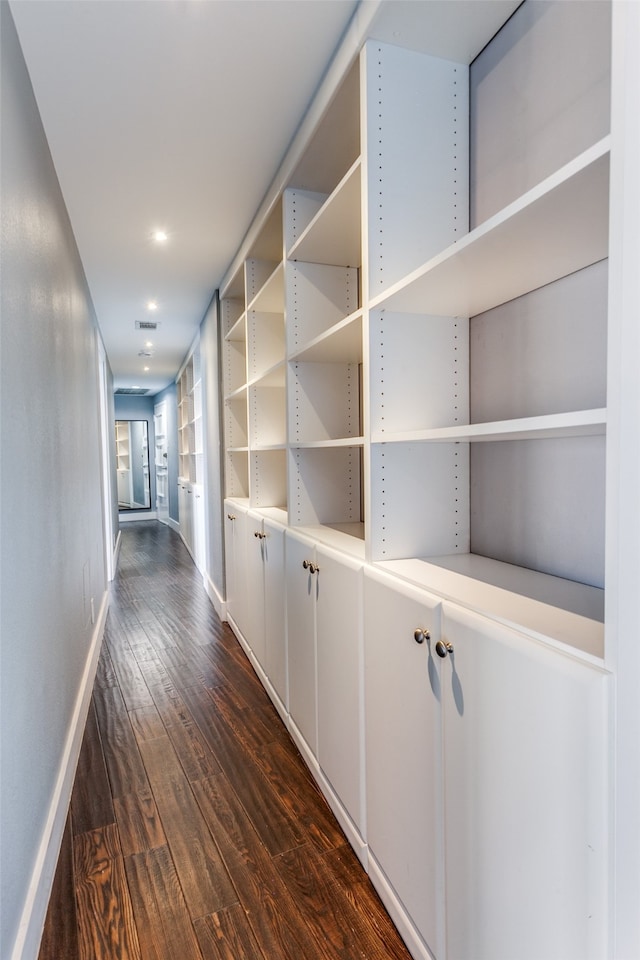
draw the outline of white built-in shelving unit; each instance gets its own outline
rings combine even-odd
[[[604,823],[606,700],[605,566],[615,537],[612,493],[605,483],[612,415],[606,358],[619,336],[619,317],[608,308],[619,274],[610,276],[608,256],[622,226],[610,210],[611,167],[624,142],[610,123],[612,7],[605,2],[388,3],[317,112],[317,126],[295,150],[223,283],[220,302],[228,522],[236,523],[236,506],[264,524],[253,533],[266,550],[272,524],[283,530],[288,617],[289,691],[279,682],[276,702],[336,811],[321,735],[304,733],[311,671],[325,655],[321,581],[332,583],[334,561],[364,571],[364,636],[353,698],[365,692],[363,744],[396,728],[373,716],[397,667],[399,710],[408,670],[423,669],[419,683],[441,698],[431,646],[422,666],[396,665],[378,622],[392,630],[392,609],[415,611],[417,644],[429,633],[417,624],[421,603],[433,638],[458,635],[461,672],[469,636],[497,651],[522,642],[522,663],[538,664],[537,649],[552,652],[537,678],[565,663],[577,664],[576,687],[591,705],[558,751],[579,752],[595,790],[587,814]],[[447,932],[402,885],[403,849],[390,840],[388,861],[377,811],[372,839],[374,883],[416,957],[445,956],[447,936],[457,957],[509,955],[512,947],[461,947],[452,892]],[[376,746],[366,745],[367,781],[373,811],[389,780]],[[227,562],[236,604],[246,550],[237,523]],[[593,939],[568,946],[566,956],[607,956],[602,912]],[[448,736],[464,713],[454,657],[453,705],[444,735],[432,758],[439,765]],[[314,613],[305,612],[294,593],[292,557],[302,557]],[[366,845],[366,818],[354,815],[355,800],[343,825],[361,855]],[[491,708],[467,676],[471,711]],[[602,906],[606,855],[604,839],[595,894]],[[453,850],[460,839],[452,835],[434,844]],[[455,800],[450,823],[467,823]],[[317,704],[329,702],[317,676]],[[470,742],[468,729],[459,743],[461,758]],[[469,780],[470,797],[481,781]]]
[[[412,577],[432,563],[450,571],[446,592],[456,598],[468,588],[454,572],[460,565],[481,583],[502,578],[505,563],[519,567],[511,580],[530,607],[546,576],[553,607],[576,609],[573,581],[587,583],[585,616],[603,618],[603,490],[598,481],[580,482],[580,475],[603,478],[606,425],[606,268],[609,224],[609,134],[599,61],[584,83],[567,92],[567,132],[555,148],[542,123],[520,134],[539,137],[541,158],[520,181],[521,191],[482,182],[488,139],[513,150],[508,129],[474,89],[468,64],[370,40],[346,75],[284,187],[221,293],[227,494],[257,508],[278,507],[290,526],[341,527],[364,542],[368,561],[412,561]],[[484,514],[497,512],[509,504],[485,555]],[[574,350],[577,322],[566,317],[586,309],[588,334]],[[589,83],[599,112],[595,121],[584,121]],[[478,17],[474,51],[490,37]],[[512,543],[522,532],[534,543],[518,550]],[[563,633],[580,648],[583,623],[576,621],[575,637]],[[487,603],[493,612],[496,592],[486,589]],[[525,495],[529,475],[539,495]],[[565,605],[559,580],[567,580]]]

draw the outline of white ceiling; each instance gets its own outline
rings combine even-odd
[[[211,300],[245,235],[360,0],[11,0],[11,6],[117,387],[143,386],[153,395],[173,380]],[[358,11],[371,36],[467,63],[477,54],[480,34],[486,42],[518,0],[365,0]],[[135,329],[135,321],[158,320],[160,328],[151,335]],[[152,230],[163,227],[170,236],[164,247],[151,242]],[[139,357],[149,339],[153,357]],[[151,315],[145,305],[153,298],[159,309]]]
[[[355,8],[356,0],[19,0],[12,0],[11,7],[117,386],[144,386],[154,393],[166,386],[175,376],[220,279],[235,254]],[[135,320],[159,320],[159,330],[149,335],[135,329]],[[162,225],[170,235],[163,248],[150,241],[151,232]],[[151,338],[155,355],[149,360],[137,356]],[[145,307],[150,298],[159,303],[152,317]]]

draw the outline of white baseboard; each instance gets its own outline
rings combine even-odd
[[[180,534],[180,526],[179,522],[170,517],[163,521],[176,533]]]
[[[118,529],[116,537],[115,547],[113,553],[113,562],[114,578],[115,576],[115,572],[117,569],[118,560],[119,556],[122,539],[121,531]]]
[[[368,872],[368,847],[356,825],[343,805],[320,767],[317,776],[318,785],[341,828],[348,840],[363,868]]]
[[[119,512],[119,522],[122,523],[131,522],[141,520],[157,520],[157,511],[153,510],[144,510],[139,511],[131,510],[133,511]]]
[[[370,850],[369,849],[367,870],[371,881],[387,911],[414,960],[434,960],[434,956],[430,951],[408,916],[402,904]]]
[[[15,942],[11,954],[11,960],[37,960],[48,905],[66,822],[76,770],[90,703],[108,608],[109,593],[105,592],[102,599],[63,751],[61,760],[23,909]]]
[[[206,571],[203,575],[203,582],[205,590],[215,610],[221,621],[225,621],[227,617],[226,607],[226,603],[215,584],[214,584]]]

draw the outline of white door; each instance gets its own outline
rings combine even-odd
[[[166,401],[162,401],[154,405],[154,425],[155,443],[154,464],[156,479],[156,508],[158,520],[166,524],[169,520],[168,460],[167,427],[167,418]]]
[[[600,670],[453,605],[443,603],[442,637],[454,650],[442,661],[442,698],[444,718],[444,750],[447,960],[583,960],[604,956],[606,848],[605,811],[606,674]]]
[[[364,575],[365,731],[366,761],[367,837],[370,852],[402,902],[434,957],[444,957],[444,885],[441,840],[441,729],[439,664],[433,650],[439,637],[440,607],[420,590],[367,568]]]

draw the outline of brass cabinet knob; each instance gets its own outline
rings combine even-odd
[[[417,643],[422,644],[426,640],[430,639],[430,634],[427,628],[417,628],[414,632],[414,638]]]
[[[236,520],[236,516],[229,513],[228,512],[227,517],[230,521],[232,521]]]
[[[319,571],[319,566],[313,562],[305,559],[302,563],[303,568],[306,570],[308,569],[311,574],[314,574]]]
[[[450,642],[439,640],[435,646],[435,651],[437,655],[441,658],[446,658],[447,654],[453,652],[453,646]]]

